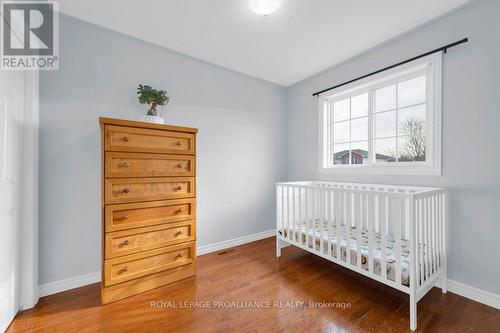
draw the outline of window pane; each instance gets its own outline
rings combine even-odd
[[[375,158],[376,158],[375,162],[378,163],[395,162],[396,152],[396,138],[387,138],[385,139],[378,139],[374,140],[374,146]]]
[[[396,85],[392,85],[384,88],[378,89],[375,92],[375,100],[376,104],[375,108],[375,112],[378,112],[386,110],[391,110],[396,108]]]
[[[351,120],[351,141],[355,141],[368,140],[368,119],[369,118],[366,117],[362,118]]]
[[[361,117],[363,116],[367,116],[368,112],[368,93],[364,93],[366,94],[359,95],[351,98],[351,118]]]
[[[425,127],[426,111],[426,105],[424,104],[418,106],[400,109],[398,115],[398,135],[409,135],[409,131],[413,129],[417,129],[419,128],[423,131]]]
[[[337,144],[333,146],[334,156],[334,164],[349,164],[349,144]]]
[[[425,151],[426,149],[426,140],[424,135],[414,135],[410,136],[402,136],[398,137],[398,161],[404,162],[407,161],[425,161],[426,155]]]
[[[350,115],[350,98],[338,101],[333,104],[333,110],[334,110],[333,114],[334,122],[348,119]]]
[[[360,142],[356,142],[351,144],[351,164],[366,164],[368,160],[368,143],[367,141],[364,141]]]
[[[422,76],[417,78],[405,81],[398,84],[398,107],[402,107],[416,104],[425,103],[426,99],[426,76]]]
[[[375,125],[375,138],[387,137],[392,136],[396,136],[396,111],[389,111],[381,113],[374,115]]]
[[[338,143],[349,142],[349,131],[350,121],[342,121],[344,122],[334,123],[333,126],[333,131],[334,143]]]

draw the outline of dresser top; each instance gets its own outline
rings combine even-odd
[[[164,130],[182,132],[193,133],[197,133],[198,129],[194,128],[185,127],[169,125],[154,124],[145,122],[128,120],[100,117],[99,121],[101,125],[112,125],[125,126],[139,128],[143,128]]]

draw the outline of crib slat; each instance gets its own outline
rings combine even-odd
[[[409,240],[410,238],[410,233],[414,230],[415,224],[414,220],[414,216],[412,215],[410,215],[410,219],[406,219],[405,221],[404,230],[404,238]],[[414,205],[413,203],[411,204],[413,207],[413,213],[414,215]],[[414,201],[412,197],[412,202]]]
[[[314,189],[311,189],[308,193],[308,198],[309,202],[308,209],[308,218],[309,224],[307,232],[308,237],[309,241],[309,247],[313,248],[314,244]]]
[[[424,211],[425,213],[424,206],[424,200],[420,198],[419,203],[419,217],[420,239],[420,271],[421,279],[420,284],[422,285],[424,283],[425,277],[425,223],[424,225],[425,220]]]
[[[350,237],[351,215],[351,206],[350,193],[348,192],[344,189],[344,227],[345,245],[346,259],[346,263],[350,263],[350,254],[351,256],[350,246],[351,242],[350,241]]]
[[[428,253],[429,251],[428,258],[428,264],[429,268],[428,277],[432,276],[433,272],[433,232],[432,234],[433,226],[432,205],[432,196],[430,196],[425,200],[427,200],[427,204],[428,226],[428,231],[427,229],[428,237]]]
[[[314,233],[315,213],[314,205],[315,203],[315,193],[314,189],[310,189],[310,194],[308,198],[309,202],[309,219],[308,217],[309,223],[308,233],[309,237],[309,245],[312,249],[314,246]]]
[[[318,216],[316,206],[317,202],[317,198],[316,197],[317,193],[316,189],[311,189],[311,196],[310,200],[311,204],[311,241],[310,239],[311,244],[310,244],[312,249],[315,249],[316,240],[317,222],[317,218]]]
[[[385,196],[379,196],[379,202],[380,212],[379,210],[380,218],[380,227],[381,249],[381,276],[386,279],[387,277],[387,233],[389,205],[388,201],[388,197],[384,195]]]
[[[309,214],[309,235],[310,233],[309,246],[313,249],[314,249],[315,243],[315,217],[316,219],[315,210],[315,202],[316,204],[315,197],[316,193],[314,189],[309,190],[311,191],[309,198],[310,209]]]
[[[297,190],[296,205],[296,218],[294,224],[294,228],[293,241],[296,242],[297,240],[297,234],[301,235],[300,234],[301,222],[301,189],[298,185],[296,188]]]
[[[436,203],[436,210],[435,214],[436,218],[436,269],[440,270],[442,264],[441,257],[441,201],[440,199],[441,195],[437,194],[435,199]]]
[[[426,274],[428,279],[431,275],[431,251],[432,253],[431,244],[431,236],[430,232],[431,228],[431,224],[430,203],[430,197],[427,197],[425,201],[426,201],[426,265],[427,269]]]
[[[345,230],[344,226],[345,222],[345,194],[342,190],[339,193],[339,208],[340,220],[339,225],[340,227],[339,232],[339,236],[340,250],[341,252],[343,247],[345,250],[345,245],[341,245],[344,240],[345,234]],[[340,260],[344,260],[342,258],[342,253],[340,252],[339,251]]]
[[[436,235],[436,263],[437,269],[441,269],[441,252],[440,248],[441,242],[440,243],[441,231],[441,227],[440,208],[440,194],[436,195],[436,226],[437,230]]]
[[[320,252],[324,254],[324,224],[326,221],[326,214],[325,210],[327,206],[326,207],[325,198],[325,193],[326,193],[324,189],[321,189],[320,196],[320,219],[319,224],[320,222]]]
[[[290,231],[290,226],[289,228],[290,220],[290,203],[289,196],[290,198],[289,190],[289,186],[285,186],[286,190],[286,197],[285,201],[286,205],[286,214],[285,221],[286,234],[289,235]],[[287,235],[286,237],[288,237]]]
[[[441,254],[439,238],[441,234],[441,220],[439,216],[439,195],[440,194],[436,195],[436,269],[440,270],[441,266],[441,257],[440,259]]]
[[[282,236],[285,236],[285,205],[284,203],[285,201],[284,186],[281,186],[281,225]]]
[[[314,219],[313,226],[313,232],[314,236],[313,243],[313,249],[317,250],[316,249],[316,244],[318,240],[318,237],[321,219],[320,221],[321,214],[320,211],[320,190],[318,189],[314,189],[313,203],[314,211],[313,215]]]
[[[331,258],[332,256],[332,236],[333,214],[332,192],[329,188],[326,193],[327,207],[327,237],[327,244],[328,248],[327,253]]]
[[[292,240],[295,238],[294,232],[295,234],[295,225],[297,217],[296,216],[296,211],[297,206],[295,202],[296,198],[295,193],[296,188],[295,185],[293,185],[291,186],[292,190],[292,221],[291,226],[292,230],[290,232],[290,236],[288,237],[291,241]]]
[[[290,201],[291,203],[291,213],[289,225],[290,230],[289,240],[293,240],[293,233],[295,229],[296,217],[295,211],[296,205],[295,201],[296,197],[295,192],[295,187],[293,184],[291,187],[290,185],[291,193]]]
[[[424,200],[423,208],[424,210],[424,240],[425,244],[424,249],[424,276],[425,280],[427,280],[429,275],[429,232],[429,214],[428,203],[428,199],[427,196]]]
[[[327,201],[327,192],[325,187],[323,187],[322,190],[322,201],[323,205],[322,216],[323,222],[322,220],[322,224],[321,241],[322,239],[321,251],[324,255],[325,253],[325,247],[327,244],[328,238],[324,238],[328,236],[327,227],[327,223],[328,219],[327,208],[328,208]]]
[[[418,242],[419,240],[418,247],[418,252],[419,268],[418,268],[420,276],[420,284],[421,286],[424,281],[424,236],[423,229],[424,229],[422,217],[423,211],[423,202],[420,198],[418,201]]]
[[[438,260],[438,268],[442,268],[442,218],[441,220],[442,212],[442,206],[441,195],[437,195],[437,207],[438,205],[437,212],[437,220],[438,232],[437,239],[438,245],[437,243]]]
[[[431,200],[432,208],[431,212],[432,216],[432,256],[433,254],[432,260],[433,267],[433,272],[434,274],[437,270],[436,249],[436,238],[437,230],[436,225],[437,227],[436,210],[436,196],[432,194]]]
[[[445,270],[447,266],[447,252],[446,243],[447,223],[447,199],[445,194],[442,194],[442,227],[443,225],[442,234],[442,257],[443,263],[442,265]]]
[[[428,198],[424,198],[423,208],[424,210],[423,216],[424,220],[424,243],[425,241],[424,250],[424,279],[427,280],[429,275],[429,230],[429,219]]]
[[[300,231],[302,227],[302,221],[301,212],[302,212],[301,208],[301,204],[302,200],[301,199],[301,195],[302,191],[300,186],[297,186],[298,195],[297,200],[298,207],[297,208],[297,219],[295,223],[295,231],[293,235],[293,241],[296,242],[297,242],[297,234],[298,234],[300,238]]]
[[[423,201],[424,200],[420,199],[418,200],[419,216],[418,222],[419,226],[419,256],[420,262],[419,269],[420,277],[420,281],[419,285],[422,285],[424,281],[424,253],[423,222]]]
[[[401,226],[404,220],[404,216],[403,211],[405,203],[403,199],[398,199],[398,215],[397,213],[398,218],[394,222],[394,234],[395,246],[394,250],[395,260],[394,267],[395,265],[395,281],[398,286],[401,284],[401,230]]]
[[[356,207],[357,217],[355,221],[356,221],[357,241],[356,239],[357,255],[357,265],[360,270],[362,267],[362,254],[361,250],[362,242],[362,232],[363,210],[363,200],[362,193],[359,193],[359,197],[356,193],[354,198],[358,198]]]
[[[344,194],[342,191],[338,191],[338,197],[339,203],[338,201],[339,217],[339,229],[337,230],[339,249],[338,256],[341,261],[342,259],[342,252],[341,254],[342,248],[342,243],[344,236],[344,226],[343,228],[344,220]]]
[[[423,230],[423,262],[422,260],[423,266],[424,280],[427,280],[428,270],[427,266],[428,262],[427,257],[428,252],[427,235],[427,203],[426,198],[422,198],[422,208]]]
[[[334,206],[335,212],[336,240],[336,256],[338,260],[341,260],[340,248],[341,238],[341,196],[341,192],[335,191],[334,194],[334,202],[335,202]]]
[[[430,261],[429,266],[430,264],[429,272],[432,277],[434,270],[433,264],[434,266],[434,256],[433,258],[434,252],[433,239],[434,235],[433,230],[434,221],[433,216],[433,207],[432,202],[433,197],[431,195],[428,199],[429,203],[429,226],[430,224],[429,231],[429,242],[430,246],[429,253]]]
[[[281,224],[282,224],[281,220],[281,216],[280,195],[280,185],[276,185],[276,211],[277,227],[276,225],[277,231],[277,236],[281,231]]]
[[[406,199],[406,217],[409,222],[410,229],[409,230],[409,251],[410,261],[409,265],[410,275],[410,289],[412,294],[414,294],[417,288],[418,273],[417,254],[415,250],[418,246],[417,231],[417,217],[416,200],[413,198],[409,199]]]
[[[305,214],[306,220],[304,224],[304,232],[305,242],[306,246],[309,246],[309,189],[306,187],[304,190],[305,194],[304,197],[305,205],[304,210],[305,208]]]
[[[413,199],[414,217],[414,221],[413,219],[414,224],[411,228],[410,233],[410,239],[413,231],[414,237],[414,244],[409,253],[414,252],[414,263],[412,264],[415,268],[415,281],[420,281],[420,266],[419,262],[420,258],[419,246],[420,242],[419,229],[419,199]]]
[[[372,193],[367,195],[368,199],[368,228],[367,232],[368,238],[368,262],[369,272],[373,274],[374,270],[373,250],[374,248],[374,221],[376,217],[375,212],[375,197]]]

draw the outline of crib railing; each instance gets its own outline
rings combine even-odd
[[[326,182],[277,183],[277,238],[328,259],[407,293],[430,288],[441,271],[446,269],[445,193],[443,189],[418,187]]]
[[[414,198],[415,222],[414,240],[415,246],[415,255],[414,264],[415,278],[417,282],[417,289],[425,289],[424,293],[420,295],[419,299],[433,286],[434,282],[433,277],[443,269],[446,277],[446,195],[444,190],[437,190],[430,193],[417,193]]]

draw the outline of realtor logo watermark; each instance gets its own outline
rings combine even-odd
[[[57,70],[59,62],[58,27],[58,3],[55,1],[48,1],[44,2],[36,1],[1,1],[2,28],[1,35],[1,54],[0,69],[5,70]]]

